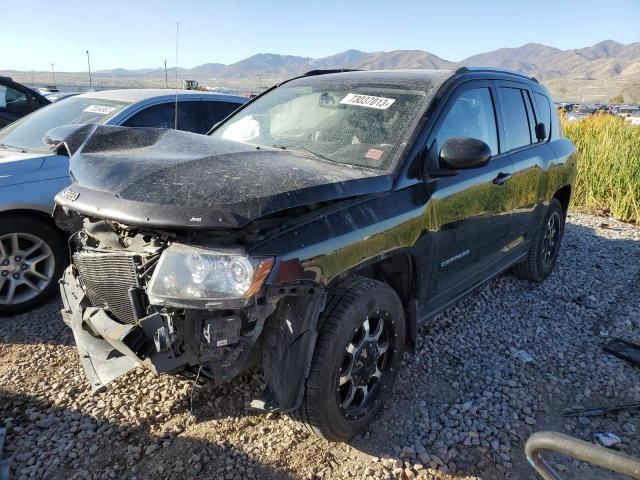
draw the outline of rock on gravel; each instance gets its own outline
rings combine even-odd
[[[349,444],[331,444],[314,437],[285,415],[260,413],[244,407],[261,390],[262,377],[256,370],[218,388],[207,386],[195,389],[193,419],[189,413],[190,380],[168,376],[156,377],[142,367],[130,373],[101,393],[92,395],[81,370],[71,336],[60,320],[56,301],[33,312],[0,320],[0,425],[8,428],[4,455],[13,455],[12,479],[175,479],[196,478],[245,479],[406,479],[537,478],[524,459],[523,444],[534,430],[558,430],[592,442],[596,432],[612,432],[623,441],[614,448],[640,456],[640,412],[630,411],[598,417],[563,418],[564,409],[640,402],[640,371],[602,352],[602,345],[613,336],[640,342],[640,228],[618,222],[594,216],[572,213],[569,220],[556,271],[541,285],[519,280],[509,274],[502,275],[419,329],[416,355],[407,355],[391,399],[369,431]],[[584,479],[609,478],[604,474],[552,456],[557,468]]]

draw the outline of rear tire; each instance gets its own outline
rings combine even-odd
[[[517,277],[537,282],[542,282],[552,271],[556,261],[564,231],[565,219],[566,213],[557,199],[553,198],[550,203],[542,223],[530,248],[527,256],[524,261],[513,266],[512,271]]]
[[[68,262],[68,256],[65,243],[60,233],[51,225],[34,217],[19,215],[7,215],[1,217],[0,226],[0,316],[6,316],[25,312],[34,308],[47,300],[58,291],[57,282]]]
[[[401,362],[405,343],[405,323],[403,307],[394,290],[382,282],[362,277],[352,277],[331,290],[326,307],[319,320],[320,330],[305,387],[303,401],[296,415],[312,432],[330,441],[347,441],[364,430],[379,412],[389,394]]]

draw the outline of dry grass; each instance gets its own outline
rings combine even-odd
[[[596,115],[582,120],[570,122],[563,121],[564,134],[576,145],[578,160],[578,172],[573,195],[573,206],[602,209],[609,211],[614,217],[627,222],[640,223],[640,127],[630,125],[616,117],[605,115]]]

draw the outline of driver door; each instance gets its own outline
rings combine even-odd
[[[510,179],[515,172],[510,156],[503,153],[500,144],[500,123],[496,114],[496,97],[492,82],[486,81],[472,81],[463,84],[456,89],[448,100],[437,121],[428,141],[431,153],[437,155],[446,140],[453,137],[465,137],[483,140],[492,150],[492,159],[483,167],[459,171],[449,176],[441,176],[432,179],[433,194],[430,203],[429,214],[434,241],[433,273],[426,309],[432,310],[445,305],[483,280],[502,263],[509,249],[513,194]]]

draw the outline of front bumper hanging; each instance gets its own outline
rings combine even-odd
[[[88,380],[94,390],[100,389],[144,362],[159,374],[184,365],[184,361],[175,359],[168,361],[170,355],[155,352],[153,348],[153,332],[162,325],[162,317],[157,313],[141,320],[139,325],[119,323],[112,319],[104,309],[93,307],[69,267],[65,272],[60,282],[61,291],[64,307],[62,311],[63,320],[72,330],[78,350],[81,362]]]

